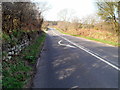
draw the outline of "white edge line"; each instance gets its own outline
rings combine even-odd
[[[93,56],[97,58],[107,64],[115,69],[119,70],[120,72],[120,68],[119,68],[116,66],[107,61],[96,55],[87,50],[80,46],[75,44],[75,43],[71,41],[66,38],[65,38],[60,35],[59,35],[52,30],[52,32],[59,36],[60,37],[64,39],[77,47],[83,50]]]
[[[40,56],[37,60],[36,68],[38,68],[39,63],[41,56]],[[40,55],[41,55],[44,49],[44,45],[41,50]]]

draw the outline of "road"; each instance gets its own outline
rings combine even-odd
[[[58,31],[54,29],[49,29],[47,33],[47,35],[43,50],[41,54],[41,56],[38,60],[37,65],[37,72],[34,78],[33,83],[33,88],[117,88],[118,86],[118,71],[120,71],[120,70],[118,67],[118,49],[119,48],[108,45],[89,40],[72,36],[63,34]]]

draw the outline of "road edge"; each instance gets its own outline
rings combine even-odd
[[[37,68],[37,65],[38,65],[40,59],[41,60],[41,55],[44,49],[44,45],[46,41],[46,35],[45,35],[45,39],[44,42],[43,41],[41,45],[40,51],[37,59],[35,64],[35,63],[33,71],[34,71],[33,75],[31,80],[31,83],[30,83],[30,88],[33,88],[34,85],[33,81],[36,74],[37,72],[37,70],[38,68]],[[46,33],[45,33],[46,34]]]

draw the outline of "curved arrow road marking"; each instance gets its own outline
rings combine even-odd
[[[65,44],[61,44],[62,40],[61,39],[58,43],[59,45],[64,46],[70,47],[73,48],[77,48],[73,46],[68,44],[67,45]]]
[[[88,50],[82,46],[81,45],[77,45],[77,44],[62,36],[56,33],[52,30],[52,32],[65,40],[69,42],[80,49],[86,52],[100,60],[105,63],[117,70],[120,71],[120,68],[117,66],[109,62],[102,58],[98,55],[94,53],[93,52]]]

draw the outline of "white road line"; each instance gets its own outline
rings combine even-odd
[[[81,37],[71,36],[77,38],[77,39],[81,39],[87,41],[98,43],[102,45],[106,45],[112,47],[116,47],[118,46],[113,46],[109,44],[107,44],[97,41],[86,39]],[[68,36],[69,36],[71,35],[66,35]],[[67,34],[63,34],[65,35]]]
[[[61,44],[62,40],[61,39],[58,43],[59,45],[68,47],[75,48],[77,48],[68,44]]]
[[[64,37],[63,37],[60,35],[59,35],[52,30],[53,34],[54,32],[55,34],[69,42],[75,46],[83,50],[93,56],[97,58],[110,66],[119,71],[120,71],[120,68],[119,68],[116,66],[107,61],[93,53],[89,50],[86,49],[82,46],[78,45]]]
[[[79,86],[74,86],[69,89],[79,88]]]
[[[39,65],[40,58],[38,58],[36,66],[37,69]],[[40,53],[42,53],[44,49],[44,47],[43,47]]]

